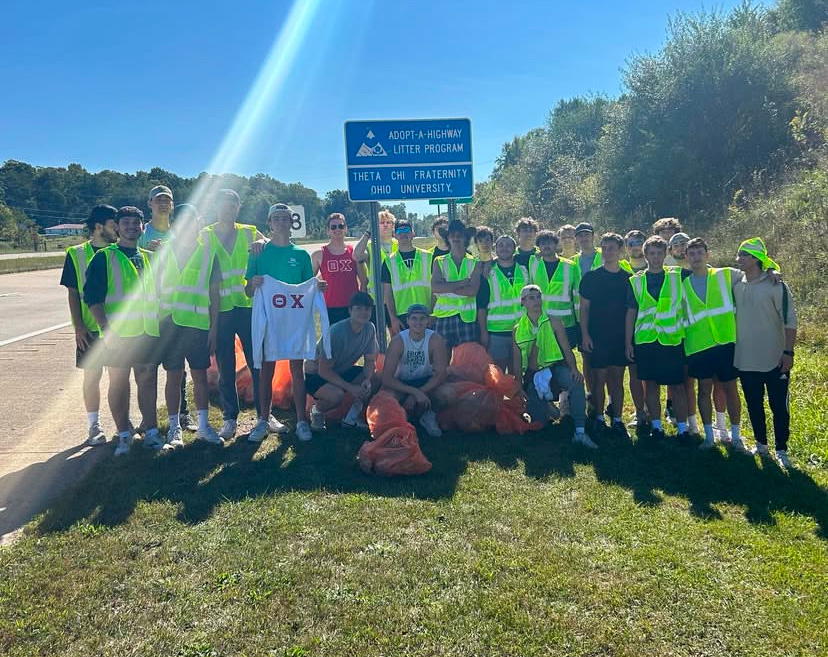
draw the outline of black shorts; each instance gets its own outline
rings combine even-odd
[[[76,367],[80,369],[100,369],[102,366],[102,353],[94,353],[95,346],[99,346],[100,334],[97,332],[88,331],[88,338],[89,346],[84,351],[76,347]]]
[[[406,385],[417,389],[421,388],[425,385],[430,381],[432,377],[431,376],[427,377],[422,377],[407,381],[399,380]]]
[[[161,353],[160,361],[166,371],[184,370],[185,360],[189,363],[191,369],[198,370],[207,370],[210,365],[210,358],[208,342],[209,331],[190,327],[177,326],[171,318],[167,317],[160,322],[160,337],[159,341]]]
[[[685,359],[683,345],[667,346],[656,341],[651,343],[639,344],[634,346],[638,380],[649,381],[662,385],[676,385],[683,384],[685,380]]]
[[[349,309],[346,305],[346,307],[328,307],[327,312],[330,326],[337,322],[345,319],[349,319],[350,315],[349,313]]]
[[[161,357],[160,341],[158,337],[151,336],[144,334],[132,337],[122,337],[112,334],[106,338],[106,345],[103,352],[103,365],[110,367],[126,369],[142,366],[156,366],[160,363]]]
[[[580,346],[581,338],[581,333],[580,324],[577,323],[569,327],[565,327],[567,338],[570,344],[570,348],[573,350]]]
[[[306,393],[312,396],[323,386],[330,383],[318,374],[313,373],[305,375],[305,379]],[[339,376],[349,384],[363,372],[363,367],[354,365]]]
[[[723,345],[718,345],[697,353],[687,356],[688,376],[698,379],[710,379],[714,378],[721,382],[727,382],[735,380],[739,374],[734,366],[735,344],[730,343]]]
[[[624,367],[630,364],[626,356],[625,339],[623,334],[600,336],[592,338],[593,344],[593,349],[589,356],[590,369],[600,369],[613,366]]]

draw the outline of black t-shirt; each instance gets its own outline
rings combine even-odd
[[[625,328],[627,291],[631,288],[629,281],[631,274],[623,269],[613,273],[602,266],[584,274],[579,287],[581,297],[590,301],[589,320],[589,332],[593,340],[608,337],[624,336]]]
[[[78,282],[75,267],[69,254],[67,252],[60,281],[60,285],[70,289],[78,290]],[[96,252],[102,248],[92,245],[93,252]]]
[[[533,248],[533,249],[529,251],[525,251],[518,249],[514,257],[516,263],[524,267],[528,267],[530,258],[534,255],[538,254],[537,248]]]
[[[657,273],[653,273],[647,272],[644,274],[646,278],[646,286],[648,292],[657,302],[665,279],[665,271]],[[638,303],[631,284],[627,290],[626,307],[638,311]]]
[[[550,281],[555,272],[559,264],[560,260],[557,259],[553,262],[544,261],[545,266],[546,270],[547,277]]]
[[[99,303],[104,303],[108,288],[107,253],[97,253],[90,262],[87,271],[87,277],[84,289],[84,302],[90,307]],[[140,249],[120,246],[116,247],[129,258],[140,273],[143,269],[144,263]]]
[[[407,267],[411,268],[417,254],[417,249],[405,252],[401,251],[397,252]],[[387,264],[387,260],[384,260],[382,264],[381,275],[381,282],[391,284],[391,280],[390,271]]]
[[[432,251],[432,257],[431,261],[433,262],[435,258],[440,256],[445,255],[450,253],[450,249],[443,249],[437,246],[435,246]]]

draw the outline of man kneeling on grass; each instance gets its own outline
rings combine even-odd
[[[307,393],[314,397],[315,403],[311,410],[311,430],[325,431],[325,413],[339,406],[347,392],[353,396],[354,402],[342,422],[343,427],[367,429],[367,425],[360,418],[361,411],[373,392],[371,380],[375,372],[376,357],[379,350],[375,326],[370,320],[374,303],[372,297],[365,292],[356,292],[351,296],[348,309],[350,318],[332,324],[330,331],[331,359],[326,358],[322,338],[317,345],[317,360],[305,362],[305,385]],[[365,360],[363,366],[355,365],[361,358]]]
[[[573,442],[594,449],[598,447],[585,432],[586,405],[583,376],[579,370],[562,322],[556,317],[550,317],[542,312],[542,292],[538,285],[526,285],[521,292],[521,302],[525,310],[514,329],[513,370],[518,380],[523,382],[524,393],[528,400],[527,410],[533,421],[545,423],[549,418],[549,403],[552,399],[552,388],[568,391],[571,414],[575,424]]]
[[[408,329],[402,331],[392,338],[386,357],[382,379],[383,387],[400,400],[407,413],[414,418],[419,417],[419,423],[431,437],[441,437],[442,433],[432,406],[436,390],[446,379],[448,363],[448,348],[445,339],[439,334],[427,328],[429,320],[429,310],[424,304],[412,304],[407,311]]]

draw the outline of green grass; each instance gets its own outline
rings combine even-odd
[[[0,274],[11,273],[16,273],[49,269],[53,269],[62,267],[65,259],[65,253],[53,255],[45,255],[41,257],[36,257],[12,259],[0,259]]]
[[[823,655],[828,653],[828,472],[825,465],[826,378],[819,356],[800,348],[793,393],[794,425],[791,453],[799,469],[786,474],[773,464],[717,449],[707,454],[669,438],[664,444],[597,437],[602,449],[595,453],[572,447],[567,426],[528,436],[460,435],[421,439],[422,448],[435,467],[422,477],[383,479],[363,475],[353,459],[364,437],[334,429],[306,444],[273,436],[257,447],[240,438],[223,448],[192,444],[172,455],[155,455],[137,448],[121,462],[107,457],[80,486],[33,523],[17,543],[0,551],[0,655],[646,655]]]

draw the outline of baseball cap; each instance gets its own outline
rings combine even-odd
[[[523,287],[520,294],[520,300],[523,301],[529,294],[534,293],[542,294],[541,288],[539,286],[532,284]]]
[[[689,235],[683,232],[679,232],[671,236],[667,245],[671,247],[675,244],[688,242],[690,239]]]
[[[575,228],[575,235],[585,232],[594,233],[594,229],[591,223],[585,222],[580,222]]]
[[[148,199],[151,200],[161,195],[167,195],[172,201],[173,195],[171,189],[165,185],[159,185],[154,187],[150,190]]]
[[[275,204],[271,205],[268,211],[268,218],[279,212],[284,212],[291,213],[290,208],[286,204],[280,203]]]
[[[230,199],[234,201],[240,205],[241,203],[240,198],[238,194],[235,190],[227,188],[218,189],[217,196],[220,200],[226,200]]]
[[[413,314],[418,313],[426,315],[429,315],[430,313],[427,307],[424,304],[416,303],[412,304],[408,307],[407,314],[409,316]]]

